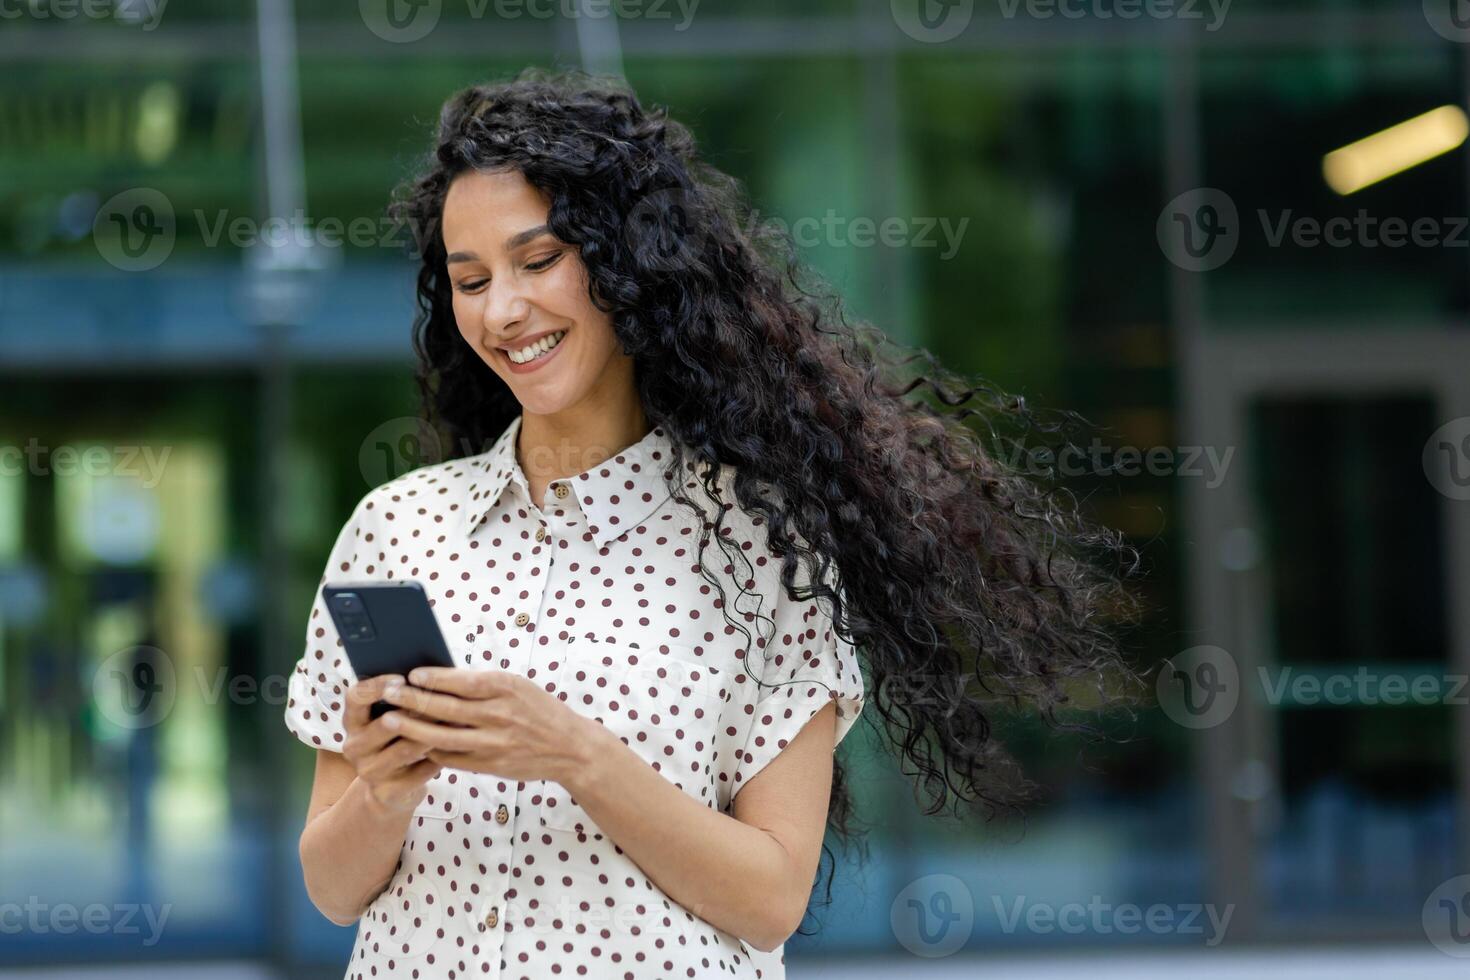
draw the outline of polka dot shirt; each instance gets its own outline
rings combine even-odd
[[[695,557],[713,526],[673,499],[664,472],[670,458],[669,435],[662,427],[586,472],[554,481],[536,506],[515,455],[519,415],[487,453],[417,469],[364,496],[336,540],[323,583],[417,580],[426,591],[452,654],[464,669],[509,671],[525,676],[613,730],[656,770],[702,804],[728,813],[740,788],[772,761],[821,707],[835,699],[839,743],[864,705],[863,679],[852,647],[834,633],[827,601],[788,599],[779,580],[780,563],[764,549],[765,527],[734,504],[726,466],[717,477],[726,514],[720,538],[705,545],[704,564],[723,587],[739,630],[725,619],[718,590],[703,575]],[[667,896],[595,823],[563,786],[551,781],[517,781],[447,768],[434,778],[409,825],[395,875],[361,917],[346,977],[471,978],[783,978],[784,946],[764,953],[705,921]],[[355,678],[319,592],[308,623],[306,648],[291,677],[285,723],[308,746],[341,750],[345,689]],[[683,474],[687,495],[711,510],[691,462]]]

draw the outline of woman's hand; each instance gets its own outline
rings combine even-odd
[[[376,719],[371,719],[371,705],[384,699],[383,690],[391,684],[402,684],[403,678],[398,675],[380,675],[351,684],[347,691],[347,704],[344,714],[345,739],[341,755],[353,766],[358,778],[368,786],[370,799],[388,813],[401,814],[415,809],[427,793],[427,784],[441,769],[440,764],[428,758],[430,746],[406,737],[385,721],[394,715],[407,713],[402,711],[389,712]]]
[[[587,725],[597,723],[579,714],[534,682],[515,673],[426,666],[410,672],[411,684],[388,685],[383,699],[408,710],[390,713],[381,720],[406,738],[429,746],[428,759],[439,765],[524,781],[546,779],[565,783],[566,775],[583,762],[583,748],[589,742]]]

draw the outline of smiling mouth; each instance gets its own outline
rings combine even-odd
[[[552,333],[529,345],[518,350],[503,350],[508,359],[514,364],[525,364],[546,356],[559,345],[566,335],[567,331],[563,330]]]

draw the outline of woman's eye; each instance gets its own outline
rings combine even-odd
[[[526,268],[533,271],[540,271],[547,268],[551,265],[559,258],[561,253],[554,253],[544,259],[532,263],[528,263]]]
[[[482,288],[488,283],[489,279],[479,279],[459,282],[456,288],[463,293],[470,293],[475,292]]]

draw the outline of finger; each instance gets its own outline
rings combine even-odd
[[[344,727],[349,731],[365,727],[372,721],[370,711],[372,704],[382,699],[382,692],[389,682],[396,680],[401,683],[403,679],[399,674],[386,674],[359,680],[348,687],[344,717]]]
[[[456,695],[462,698],[484,699],[505,691],[506,678],[516,676],[504,671],[487,671],[440,667],[419,667],[409,673],[409,683],[417,687]]]
[[[363,760],[358,769],[358,775],[374,782],[380,782],[394,778],[414,765],[426,759],[431,747],[410,739],[399,738],[379,751]]]
[[[384,700],[412,711],[414,717],[425,717],[436,720],[468,725],[473,724],[477,716],[475,709],[477,702],[473,702],[452,694],[442,694],[411,686],[388,686]]]
[[[431,748],[425,758],[446,768],[465,769],[472,768],[471,763],[479,761],[478,757],[472,753],[451,751]]]
[[[386,723],[386,719],[396,714],[405,713],[400,711],[391,711],[350,732],[343,749],[344,756],[358,765],[380,751],[400,736],[400,730]]]
[[[483,737],[479,729],[460,728],[409,717],[402,717],[403,712],[394,712],[380,720],[388,723],[403,736],[426,744],[432,747],[460,751],[472,751],[481,746]]]

